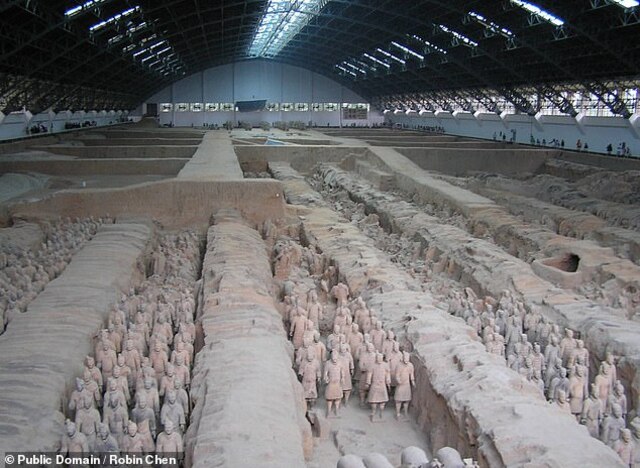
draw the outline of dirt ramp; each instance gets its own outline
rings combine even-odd
[[[280,314],[275,307],[270,291],[272,278],[268,254],[262,238],[237,215],[228,211],[216,217],[216,224],[209,229],[203,271],[204,304],[201,319],[205,345],[196,357],[191,395],[195,404],[190,428],[185,437],[186,458],[195,468],[255,466],[279,468],[305,466],[305,456],[309,456],[313,446],[310,426],[304,416],[306,409],[301,388],[291,367],[292,351],[283,328]]]
[[[76,254],[61,276],[51,282],[29,306],[27,312],[14,318],[0,340],[0,453],[11,451],[57,451],[63,431],[63,415],[60,410],[68,403],[62,400],[74,377],[81,375],[83,359],[92,349],[92,337],[102,326],[112,305],[116,303],[120,295],[142,279],[144,273],[139,269],[152,233],[149,227],[139,224],[117,224],[102,226],[96,236]]]

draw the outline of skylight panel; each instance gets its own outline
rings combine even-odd
[[[311,19],[321,11],[329,0],[269,0],[265,11],[249,48],[249,57],[274,57],[308,24]]]
[[[363,56],[378,64],[379,64],[389,69],[391,65],[374,57],[366,53],[364,53]]]
[[[156,51],[156,56],[159,56],[168,51],[172,49],[170,48],[172,47],[168,46],[157,52]]]
[[[416,35],[411,35],[411,37],[419,42],[421,42],[430,48],[444,55],[448,53],[447,51],[428,41]]]
[[[89,10],[97,6],[106,0],[90,0],[75,7],[68,9],[64,14],[66,18],[71,18]]]
[[[367,73],[366,71],[346,61],[341,62],[346,66],[347,66],[356,71],[366,75]]]
[[[111,17],[92,26],[89,29],[92,33],[112,24],[116,22],[125,17],[132,15],[132,14],[140,11],[140,6],[135,6]]]
[[[405,46],[394,41],[392,41],[391,44],[401,50],[407,54],[415,57],[419,59],[420,60],[424,60],[424,56],[412,50]]]
[[[477,47],[478,43],[464,35],[451,29],[444,25],[441,24],[437,26],[444,32],[451,35],[458,40],[465,44],[473,47]]]
[[[377,48],[376,51],[395,61],[404,65],[406,64],[405,60],[403,60],[388,52],[380,48]]]
[[[611,2],[616,4],[624,8],[632,8],[637,7],[640,3],[636,0],[610,0]]]
[[[335,67],[346,73],[351,75],[355,77],[357,77],[356,73],[340,65],[335,65]]]
[[[489,20],[480,14],[472,11],[467,14],[472,18],[494,33],[502,35],[508,38],[514,38],[514,33],[508,29],[500,26],[492,21]]]
[[[558,17],[546,11],[534,4],[526,1],[520,0],[511,0],[511,4],[512,3],[529,12],[540,19],[550,23],[556,26],[562,26],[564,23],[564,21]]]

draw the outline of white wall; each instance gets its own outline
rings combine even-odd
[[[53,112],[32,115],[28,112],[14,112],[4,117],[0,122],[0,140],[7,140],[17,138],[23,138],[29,136],[28,129],[35,125],[43,124],[47,129],[49,134],[58,133],[74,130],[65,130],[65,124],[69,122],[81,124],[86,121],[95,121],[98,127],[117,123],[119,118],[123,115],[122,112],[105,114],[101,113],[81,113],[61,112],[57,114]],[[36,136],[44,135],[41,133]]]
[[[201,126],[205,124],[223,124],[228,121],[246,121],[256,124],[262,121],[272,122],[279,121],[310,121],[319,126],[349,126],[353,123],[362,126],[382,123],[385,118],[375,110],[370,110],[368,120],[341,120],[341,111],[331,112],[270,112],[266,111],[245,113],[233,112],[175,112],[161,112],[160,103],[234,103],[238,101],[261,100],[276,103],[312,103],[316,102],[339,103],[365,103],[364,99],[338,83],[324,76],[305,69],[267,60],[250,60],[211,68],[187,77],[169,86],[145,101],[149,103],[158,103],[160,123],[165,124],[172,122],[176,126]]]
[[[522,143],[529,143],[531,134],[536,139],[550,141],[554,139],[564,140],[566,149],[575,149],[577,140],[588,143],[590,151],[605,153],[607,144],[612,143],[614,155],[619,142],[626,142],[634,156],[640,157],[640,115],[635,115],[628,119],[620,117],[593,117],[581,115],[575,118],[568,116],[539,115],[535,116],[509,114],[500,116],[492,114],[457,112],[453,114],[446,112],[422,114],[385,114],[386,122],[403,124],[409,128],[420,126],[443,127],[450,134],[488,139],[492,139],[494,133],[506,133],[509,140],[512,128],[516,130],[516,141]]]

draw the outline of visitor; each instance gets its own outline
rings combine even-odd
[[[612,153],[612,145],[613,144],[609,143],[606,148],[607,154],[611,155]]]
[[[587,142],[584,142],[584,146],[583,146],[585,151],[586,151],[590,148],[589,147]]]
[[[563,149],[565,147],[565,143],[564,139],[562,139],[560,145]]]
[[[576,147],[577,151],[581,151],[583,146],[581,141],[579,138],[576,143]]]

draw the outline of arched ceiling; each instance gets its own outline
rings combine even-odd
[[[534,0],[530,2],[559,20],[554,24],[542,15],[526,10],[518,0],[475,1],[463,0],[320,0],[320,9],[312,13],[297,34],[272,59],[307,68],[337,80],[375,102],[385,102],[383,97],[427,93],[459,100],[460,92],[473,93],[476,99],[493,99],[484,89],[496,91],[523,111],[532,110],[521,90],[524,85],[554,101],[563,112],[572,113],[572,108],[555,86],[558,82],[576,84],[604,100],[615,113],[627,115],[610,81],[640,77],[640,8],[634,0],[625,7],[612,0]],[[276,2],[280,8],[305,11],[312,0],[219,0],[3,0],[0,4],[0,110],[6,113],[26,106],[35,113],[49,108],[66,109],[132,108],[159,89],[184,76],[217,65],[251,58],[249,50],[268,5]]]

